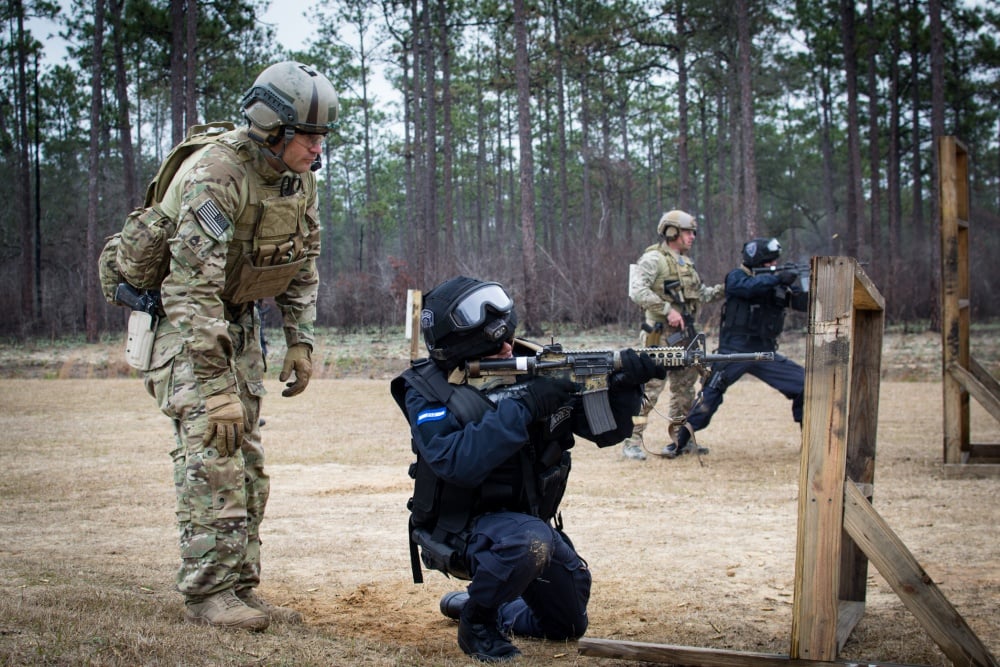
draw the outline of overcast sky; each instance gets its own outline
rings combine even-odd
[[[288,49],[303,50],[306,41],[314,36],[313,24],[304,18],[305,13],[310,7],[320,4],[318,0],[272,0],[270,7],[261,19],[261,23],[272,24],[277,28],[277,42]],[[26,26],[36,38],[45,44],[45,59],[52,62],[62,62],[66,54],[66,42],[58,36],[59,26],[52,21],[33,19],[28,19]],[[69,0],[61,0],[64,11],[68,11]]]

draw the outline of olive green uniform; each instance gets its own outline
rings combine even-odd
[[[268,165],[260,150],[241,128],[221,135],[218,141],[198,151],[183,163],[159,206],[179,223],[170,243],[170,270],[160,287],[164,314],[158,324],[150,368],[144,375],[146,389],[173,423],[176,444],[172,451],[182,563],[177,576],[177,587],[191,602],[230,588],[241,589],[256,587],[260,576],[260,528],[269,492],[259,424],[264,368],[260,344],[260,321],[253,301],[273,296],[282,313],[287,346],[301,343],[312,347],[318,280],[316,261],[320,247],[314,174],[280,173]],[[233,456],[221,456],[213,439],[205,442],[207,428],[206,397],[236,391],[243,406],[246,432],[240,449]]]

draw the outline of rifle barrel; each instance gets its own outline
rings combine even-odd
[[[704,354],[701,359],[707,363],[724,362],[763,362],[774,361],[774,352],[755,352],[751,353],[713,354]]]

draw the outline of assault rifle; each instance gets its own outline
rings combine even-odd
[[[753,275],[772,274],[776,275],[785,272],[791,272],[795,274],[803,290],[808,292],[811,273],[811,267],[809,263],[799,263],[789,262],[781,265],[753,267],[752,271]]]
[[[670,296],[673,302],[680,304],[680,310],[683,321],[683,328],[667,337],[666,342],[667,346],[675,346],[693,343],[698,335],[694,320],[683,294],[683,291],[678,292],[677,289],[680,285],[680,280],[674,280],[670,281],[664,281],[664,293]]]
[[[581,398],[591,432],[596,435],[614,429],[615,423],[608,398],[609,381],[611,374],[621,368],[621,350],[564,350],[561,344],[553,343],[543,347],[535,356],[525,356],[506,359],[485,359],[466,363],[466,379],[469,385],[479,388],[495,385],[507,385],[516,383],[519,376],[542,376],[564,378],[573,381]],[[633,348],[635,352],[648,354],[656,364],[674,370],[695,366],[708,370],[708,365],[717,363],[774,361],[774,352],[723,354],[710,354],[705,352],[705,334],[698,334],[689,346],[665,346]]]

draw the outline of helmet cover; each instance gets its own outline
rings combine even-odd
[[[697,231],[697,222],[695,218],[687,212],[675,209],[664,213],[658,223],[657,228],[658,235],[665,236],[670,240],[677,237],[679,231],[671,235],[666,234],[669,228],[675,228],[676,230],[686,230]]]
[[[333,127],[339,112],[338,96],[329,80],[323,75],[310,66],[294,61],[284,61],[270,66],[260,73],[253,85],[244,95],[241,102],[242,112],[249,123],[267,134],[275,134],[281,126],[287,126],[304,133],[325,134]]]

